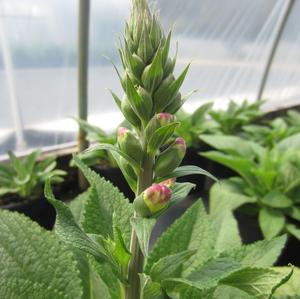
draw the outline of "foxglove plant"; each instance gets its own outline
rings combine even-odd
[[[270,268],[280,254],[286,240],[285,236],[259,242],[253,245],[242,246],[235,220],[230,211],[208,215],[201,200],[194,204],[160,236],[150,251],[149,239],[158,217],[172,205],[187,195],[194,185],[189,183],[176,183],[176,178],[193,173],[210,175],[202,169],[194,166],[179,166],[185,152],[185,143],[183,139],[173,137],[175,129],[179,124],[173,115],[184,101],[180,95],[179,90],[188,68],[176,79],[171,75],[176,61],[168,58],[171,33],[165,38],[156,16],[150,12],[145,0],[134,0],[131,19],[126,28],[124,44],[120,51],[125,73],[121,78],[126,95],[122,101],[113,93],[114,98],[128,121],[133,125],[133,131],[120,127],[116,145],[102,144],[90,150],[89,155],[102,148],[111,152],[136,196],[132,205],[118,190],[87,167],[78,157],[74,157],[74,162],[86,177],[91,187],[68,206],[54,197],[48,180],[45,189],[46,196],[57,212],[55,234],[43,231],[24,217],[8,212],[0,212],[0,298],[18,298],[127,299],[151,299],[178,298],[182,299],[217,298],[252,298],[269,299],[277,288],[286,282],[292,274],[292,269],[276,269]]]

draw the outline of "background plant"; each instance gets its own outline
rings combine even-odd
[[[298,197],[300,184],[299,176],[300,174],[300,157],[299,142],[300,135],[296,134],[282,141],[271,149],[265,148],[251,141],[247,141],[235,136],[201,136],[202,140],[221,151],[212,151],[204,153],[202,155],[226,166],[230,168],[240,175],[240,177],[231,178],[222,182],[221,187],[214,186],[211,191],[211,201],[213,206],[222,201],[229,201],[228,205],[235,209],[245,204],[249,204],[255,207],[254,210],[258,217],[259,224],[265,238],[269,239],[285,231],[293,235],[299,239],[300,235],[299,225],[300,217],[300,202]]]
[[[19,159],[11,152],[9,152],[9,163],[0,163],[0,196],[8,194],[18,194],[18,196],[24,200],[37,197],[41,195],[45,181],[50,178],[52,179],[53,183],[59,183],[63,181],[63,176],[65,176],[66,172],[62,170],[56,169],[56,157],[50,157],[38,162],[38,157],[41,151],[34,151],[23,159]]]

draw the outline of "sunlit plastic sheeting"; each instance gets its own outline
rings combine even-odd
[[[76,123],[69,117],[77,115],[76,46],[78,2],[73,0],[1,0],[0,5],[0,15],[3,32],[0,36],[0,51],[0,155],[9,149],[20,151],[25,148],[57,146],[76,139]],[[152,2],[152,6],[160,10],[164,28],[173,28],[173,46],[177,39],[179,43],[177,74],[181,71],[185,65],[191,61],[192,65],[183,87],[183,94],[195,89],[200,91],[189,100],[186,109],[192,109],[205,100],[213,100],[219,105],[225,105],[228,99],[232,98],[238,101],[245,98],[255,100],[265,63],[271,48],[277,22],[284,6],[285,0],[187,0],[158,0]],[[123,96],[118,78],[109,60],[119,65],[119,60],[117,50],[125,19],[129,16],[129,0],[91,0],[89,92],[89,112],[91,120],[107,129],[116,127],[122,118],[106,87],[113,89],[118,95]],[[9,55],[4,55],[5,46]],[[175,53],[175,47],[171,50]]]
[[[216,1],[206,0],[198,1],[162,0],[159,4],[164,22],[167,28],[174,22],[174,30],[179,42],[179,60],[182,69],[184,63],[192,60],[192,66],[183,90],[200,89],[188,102],[187,109],[193,109],[202,100],[211,100],[216,102],[216,106],[225,106],[230,98],[239,101],[244,99],[255,100],[264,67],[272,45],[275,27],[284,5],[284,0],[277,1],[271,0],[232,0]]]
[[[267,106],[286,107],[294,105],[299,105],[300,97],[300,20],[299,16],[300,12],[300,1],[295,1],[295,2],[284,30],[278,47],[272,65],[263,96],[267,101]]]

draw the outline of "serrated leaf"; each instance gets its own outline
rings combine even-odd
[[[270,298],[276,289],[284,283],[291,277],[293,270],[290,269],[288,272],[284,273],[277,272],[271,269],[253,268],[247,268],[236,272],[221,281],[223,284],[231,286],[242,290],[258,299],[266,299]]]
[[[78,225],[75,220],[73,215],[67,205],[60,201],[56,200],[52,192],[50,184],[50,180],[47,180],[45,184],[45,196],[50,203],[55,207],[57,213],[55,227],[55,231],[62,241],[69,245],[79,249],[86,253],[93,255],[97,260],[102,261],[106,260],[104,255],[101,247],[87,236]]]
[[[68,250],[67,246],[63,245],[54,234],[41,229],[38,225],[27,218],[17,213],[0,210],[0,229],[1,233],[0,242],[0,298],[27,298],[38,299],[43,298],[47,299],[60,298],[78,299],[82,297],[82,287],[76,262],[72,252]]]
[[[259,241],[249,245],[244,245],[238,248],[233,249],[222,252],[220,256],[229,257],[233,258],[236,261],[240,262],[242,266],[249,267],[268,267],[273,265],[277,260],[281,253],[284,248],[287,239],[286,235],[284,235],[271,240],[267,240]]]
[[[102,178],[93,171],[88,168],[80,159],[74,157],[74,163],[78,166],[85,176],[90,184],[96,187],[98,198],[104,205],[108,214],[107,216],[111,219],[110,222],[112,225],[112,218],[115,213],[115,222],[111,227],[114,225],[118,227],[122,227],[122,235],[125,243],[127,247],[129,247],[131,234],[131,229],[130,220],[133,215],[133,207],[120,191],[109,182]],[[97,217],[93,220],[97,222],[101,216],[101,212],[98,211],[98,219]],[[98,231],[94,231],[93,233],[98,234]]]
[[[158,178],[157,181],[160,182],[166,180],[170,178],[176,178],[186,176],[193,174],[203,175],[209,177],[214,180],[217,181],[217,178],[205,170],[197,166],[191,165],[184,165],[186,166],[181,166],[177,168],[167,176],[166,176],[162,178]]]
[[[133,217],[131,220],[131,224],[137,235],[137,236],[141,250],[145,258],[148,256],[149,242],[151,234],[156,222],[156,219],[150,218]]]
[[[276,236],[283,230],[285,223],[285,217],[282,211],[268,208],[261,208],[259,212],[259,224],[263,234],[266,239],[270,239]]]
[[[222,213],[224,210],[228,210],[232,211],[243,205],[247,203],[255,203],[257,199],[244,195],[244,187],[240,178],[230,178],[232,179],[224,180],[220,181],[220,183],[216,183],[211,187],[210,192],[209,200],[210,212],[212,214],[218,213]]]
[[[152,265],[149,275],[153,281],[158,282],[160,282],[165,279],[176,277],[178,277],[181,269],[182,264],[188,260],[191,256],[195,254],[196,250],[186,250],[173,255],[169,255],[160,259],[160,260]]]
[[[187,273],[207,259],[212,254],[214,243],[213,233],[210,221],[205,211],[205,209],[201,201],[198,201],[191,207],[177,220],[168,228],[156,242],[152,250],[149,255],[145,268],[145,273],[149,273],[150,270],[153,264],[163,257],[181,252],[185,250],[196,250],[196,252],[184,266],[185,273]]]
[[[152,135],[149,141],[148,146],[148,152],[151,154],[155,154],[157,150],[169,140],[172,136],[173,135],[176,128],[179,124],[177,121],[176,123],[172,123],[162,127],[158,128]]]
[[[89,198],[90,196],[91,188],[88,189],[88,190],[80,194],[69,203],[69,207],[73,215],[75,220],[80,227],[83,215],[84,210],[84,206],[86,202]]]

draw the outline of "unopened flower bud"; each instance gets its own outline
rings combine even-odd
[[[148,188],[139,196],[135,199],[134,204],[135,210],[137,214],[143,217],[149,217],[164,209],[167,205],[170,199],[171,199],[172,193],[171,189],[164,185],[157,184],[153,184]]]
[[[143,199],[145,203],[149,209],[152,213],[155,213],[163,209],[169,201],[171,197],[172,193],[171,189],[164,185],[156,184],[154,184],[144,191],[143,195]]]
[[[150,121],[147,126],[145,132],[147,140],[148,139],[150,139],[153,133],[159,128],[163,126],[165,126],[175,121],[175,116],[171,114],[167,113],[159,113],[155,115],[154,116]]]
[[[176,178],[172,178],[165,180],[159,183],[159,185],[163,185],[169,187],[169,188],[173,186],[176,181]]]
[[[120,127],[118,131],[117,141],[120,149],[129,156],[137,162],[140,163],[142,159],[143,153],[141,145],[139,141],[134,135],[131,131],[126,128],[122,127]]]
[[[183,138],[180,137],[176,139],[174,143],[170,145],[167,149],[160,154],[157,159],[155,165],[155,170],[157,177],[164,177],[170,174],[173,170],[179,166],[181,162],[185,155],[186,149],[186,144]]]

